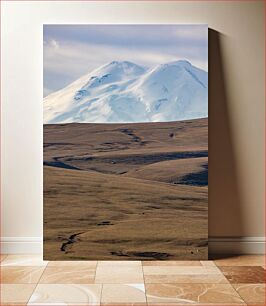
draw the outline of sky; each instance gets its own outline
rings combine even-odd
[[[199,68],[208,70],[208,25],[44,25],[43,30],[43,56],[44,72],[44,96],[63,88],[77,79],[102,65],[106,64],[112,61],[130,61],[146,67],[152,67],[161,64],[182,59],[186,59]]]

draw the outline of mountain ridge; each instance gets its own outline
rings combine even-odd
[[[82,123],[122,123],[178,121],[183,120],[208,117],[208,73],[194,66],[189,62],[185,60],[181,60],[173,62],[162,64],[150,69],[128,61],[114,61],[108,64],[102,66],[85,75],[64,88],[44,98],[44,124],[55,123],[69,123],[73,122]]]

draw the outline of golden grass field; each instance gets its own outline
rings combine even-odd
[[[51,260],[141,260],[207,259],[208,251],[207,245],[208,233],[208,183],[207,179],[208,167],[208,123],[207,119],[196,119],[187,121],[159,123],[119,124],[60,124],[44,126],[44,258]]]

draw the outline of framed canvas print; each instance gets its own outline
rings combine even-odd
[[[176,260],[207,259],[208,252],[208,25],[122,25],[43,25],[44,83],[43,116],[44,120],[44,164],[44,258],[48,260]]]

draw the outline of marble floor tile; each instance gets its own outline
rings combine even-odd
[[[15,266],[17,267],[11,266],[4,266],[6,267],[1,267],[1,281],[2,283],[13,284],[34,284],[38,283],[39,280],[45,268],[46,267],[39,267],[35,266],[33,267]]]
[[[244,302],[230,284],[146,284],[146,294],[148,303],[169,303],[170,306],[171,303],[188,304],[198,303],[199,304],[212,304],[216,305],[218,304],[222,305],[229,304],[245,304]]]
[[[121,267],[138,267],[142,265],[141,261],[110,261],[106,260],[108,261],[98,261],[98,267],[118,267],[116,266]]]
[[[239,302],[237,303],[233,302],[229,303],[225,302],[220,303],[218,302],[212,303],[202,302],[204,303],[198,302],[189,302],[191,303],[183,302],[164,302],[160,303],[156,302],[147,302],[147,306],[186,306],[190,305],[197,306],[197,305],[202,306],[247,306],[247,304],[243,302]],[[111,305],[114,306],[124,306],[124,304],[122,305]],[[257,306],[262,306],[263,305],[256,305]],[[252,306],[256,306],[254,305],[252,305]],[[264,304],[263,306],[266,306]]]
[[[146,303],[145,289],[144,284],[104,284],[103,287],[102,292],[101,303],[111,303],[115,306],[115,303],[128,303]]]
[[[213,266],[193,266],[189,267],[181,266],[171,266],[173,267],[166,266],[162,267],[156,266],[145,266],[143,267],[145,283],[228,283],[227,279],[224,276],[218,268]]]
[[[226,266],[224,267],[220,266],[219,268],[230,283],[236,283],[234,284],[241,283],[264,283],[265,281],[265,276],[266,271],[260,266],[236,266],[234,267],[230,266]]]
[[[94,283],[95,275],[95,269],[93,268],[79,267],[47,267],[44,272],[39,282],[39,283],[44,284],[70,284],[68,283],[74,284],[72,283],[81,284],[87,284]]]
[[[4,259],[8,256],[4,254],[0,254],[0,262],[4,260]]]
[[[128,303],[118,303],[112,302],[114,303],[110,302],[104,303],[102,301],[101,306],[147,306],[147,303],[145,302],[140,302],[134,303],[136,302]],[[158,306],[157,303],[156,305],[152,305],[154,306]],[[165,306],[167,305],[162,305]]]
[[[200,261],[142,261],[142,265],[145,266],[200,266],[202,265]]]
[[[48,263],[48,261],[43,261],[42,256],[43,255],[7,255],[7,257],[1,262],[1,266],[46,266]]]
[[[100,305],[100,299],[102,287],[101,285],[91,284],[39,284],[34,291],[30,299],[28,305],[58,305],[78,305],[82,304],[91,305]]]
[[[245,255],[233,256],[234,255],[227,257],[223,257],[215,259],[214,261],[217,266],[261,266],[265,265],[265,256],[263,255]]]
[[[192,267],[186,266],[145,266],[143,267],[144,275],[162,275],[160,274],[167,275],[203,275],[221,274],[221,272],[217,267],[211,266],[212,267],[206,266],[190,266]]]
[[[216,274],[212,274],[214,275],[144,275],[144,277],[145,283],[150,284],[168,283],[171,284],[171,283],[178,284],[190,284],[188,283],[195,284],[227,284],[229,283],[227,279],[222,275]]]
[[[266,295],[265,288],[265,284],[233,284],[233,286],[241,297],[246,303],[265,303],[266,305],[266,299],[265,301]]]
[[[216,267],[216,266],[214,262],[215,261],[209,260],[205,260],[207,261],[200,261],[201,265],[204,266],[212,266]]]
[[[101,303],[101,306],[147,306],[147,303],[145,302],[141,302],[143,303]],[[156,305],[152,305],[154,306],[158,306],[157,303]],[[162,305],[165,306],[167,305]],[[173,306],[172,304],[171,306]]]
[[[104,265],[99,263],[96,270],[95,283],[111,284],[132,283],[143,283],[144,281],[143,277],[143,273],[141,264],[137,265],[138,264],[132,265],[133,264],[127,265],[125,264],[121,265]]]
[[[36,286],[35,284],[1,284],[1,305],[6,304],[13,304],[18,303],[22,304],[23,303],[27,303],[34,290]]]
[[[12,302],[10,303],[2,303],[1,306],[27,306],[27,303],[23,302],[25,303],[18,303],[14,302],[16,303]]]
[[[92,268],[96,268],[97,264],[97,261],[49,261],[48,266],[49,267],[83,267]]]

